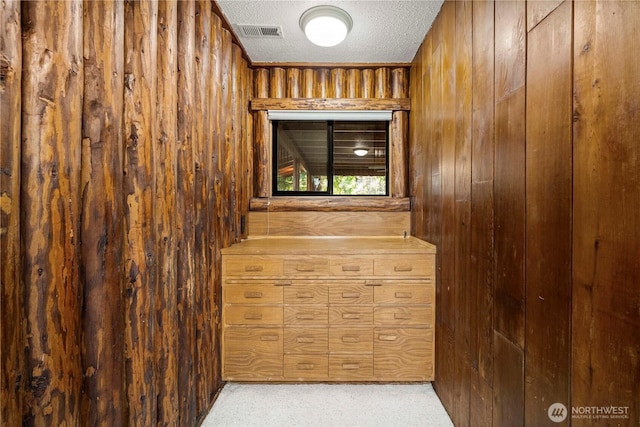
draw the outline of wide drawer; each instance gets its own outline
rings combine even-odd
[[[278,287],[273,285],[246,285],[230,285],[224,287],[224,301],[227,303],[238,304],[281,304],[283,300],[283,294],[282,287]]]
[[[373,311],[371,306],[362,306],[355,305],[351,306],[331,306],[329,309],[329,323],[332,325],[344,325],[361,326],[372,325],[373,321]]]
[[[327,306],[317,306],[308,305],[304,306],[284,306],[284,318],[285,324],[290,326],[309,325],[328,325],[328,310]]]
[[[281,377],[283,373],[282,348],[283,342],[283,333],[282,328],[257,328],[253,329],[243,328],[226,328],[224,332],[223,344],[222,375],[224,380],[268,380]]]
[[[328,290],[326,286],[320,285],[307,285],[295,286],[285,286],[284,293],[284,304],[326,304],[328,300]]]
[[[228,325],[268,325],[283,324],[283,311],[281,306],[260,306],[244,304],[240,304],[236,305],[225,305],[224,310],[224,322]]]
[[[328,330],[325,328],[285,328],[284,333],[284,352],[288,354],[326,353],[328,349]]]
[[[329,355],[329,375],[332,380],[348,381],[353,380],[371,380],[373,373],[373,356],[369,354],[352,355],[334,354]]]
[[[329,330],[329,351],[332,353],[346,353],[350,354],[357,353],[369,353],[373,351],[373,332],[371,328],[337,328],[331,327]]]
[[[433,330],[421,328],[376,328],[374,332],[374,375],[380,380],[433,380]]]
[[[430,284],[414,285],[383,284],[383,285],[375,287],[374,296],[374,303],[391,304],[431,304],[435,302],[434,286]]]
[[[288,276],[325,275],[329,275],[329,259],[321,256],[297,256],[294,258],[284,260],[284,274]]]
[[[384,276],[405,277],[409,276],[424,277],[433,277],[434,273],[434,259],[432,255],[389,255],[374,260],[374,274],[378,276]]]
[[[432,305],[422,305],[420,306],[380,306],[374,308],[374,325],[410,325],[433,326],[434,313]]]
[[[341,276],[357,276],[373,275],[373,257],[354,257],[346,256],[344,257],[330,257],[330,269],[332,275]]]
[[[373,301],[373,288],[369,286],[350,284],[338,284],[329,286],[329,302],[332,304],[371,304]]]
[[[324,380],[328,378],[328,357],[327,353],[322,355],[284,355],[284,375],[286,379],[307,380]]]
[[[230,255],[223,257],[224,261],[223,266],[225,276],[279,276],[283,274],[283,261],[277,257],[273,258],[255,255],[232,256]]]

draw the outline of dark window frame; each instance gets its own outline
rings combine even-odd
[[[315,122],[323,122],[327,123],[327,191],[290,191],[278,190],[278,163],[277,159],[278,147],[278,126],[281,121],[287,122],[291,120],[272,120],[272,196],[280,197],[285,196],[308,196],[331,197],[388,197],[390,194],[390,171],[389,167],[390,161],[390,121],[384,121],[385,125],[385,194],[333,194],[334,162],[334,124],[336,120],[308,120]]]

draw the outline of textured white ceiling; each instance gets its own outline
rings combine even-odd
[[[219,7],[231,25],[250,25],[281,26],[283,30],[283,38],[248,38],[236,33],[252,62],[353,63],[406,63],[411,62],[442,5],[443,0],[383,0],[317,1],[295,0],[284,1],[266,0],[218,0]],[[303,12],[312,7],[324,4],[336,5],[348,12],[353,20],[353,27],[344,42],[337,46],[328,48],[316,46],[307,40],[299,26],[299,19]]]

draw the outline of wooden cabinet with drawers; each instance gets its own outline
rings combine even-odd
[[[414,238],[350,238],[278,238],[250,239],[223,250],[222,376],[224,380],[245,381],[431,381],[434,373],[435,271],[435,246]]]

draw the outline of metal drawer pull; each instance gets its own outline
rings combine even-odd
[[[298,363],[297,366],[299,370],[313,370],[315,365],[311,363]]]
[[[365,286],[382,286],[382,282],[372,281],[365,281]]]
[[[343,363],[342,365],[342,369],[347,370],[355,370],[359,369],[359,363]]]
[[[359,298],[361,294],[359,293],[361,292],[343,292],[342,295],[343,298]]]
[[[261,320],[262,318],[262,314],[260,313],[251,313],[249,312],[244,314],[244,319],[249,320]]]
[[[292,284],[292,282],[287,280],[282,280],[284,281],[278,281],[274,282],[274,285],[277,286],[291,286]]]
[[[343,313],[342,316],[343,319],[360,319],[360,317],[361,317],[359,313]]]
[[[407,313],[394,313],[394,319],[402,320],[406,320],[411,319],[411,315]]]
[[[411,272],[412,270],[412,266],[410,265],[406,266],[406,265],[404,266],[394,266],[394,271],[397,272]]]
[[[244,293],[244,297],[247,298],[262,298],[263,296],[262,292],[258,291],[253,292],[249,291],[247,291]]]
[[[379,335],[379,340],[382,341],[393,341],[397,340],[397,336],[395,335]]]
[[[305,299],[313,298],[314,296],[315,295],[311,292],[307,291],[302,291],[304,292],[297,292],[296,294],[296,298]]]
[[[316,269],[312,266],[297,266],[296,269],[296,271],[301,272],[314,272],[315,270]]]
[[[312,343],[316,340],[312,337],[297,337],[297,340],[295,340],[299,343]]]
[[[278,335],[262,335],[261,337],[261,341],[278,341]]]
[[[360,341],[359,336],[354,336],[346,335],[342,337],[342,342],[347,343],[359,343]]]
[[[342,267],[342,271],[347,272],[356,272],[360,271],[360,266],[357,265],[353,266],[343,265]]]
[[[312,320],[315,318],[315,314],[313,313],[300,313],[296,315],[296,319],[303,320]]]
[[[412,298],[412,293],[410,292],[395,292],[395,298]]]
[[[259,265],[248,265],[244,267],[245,272],[259,272],[263,271],[263,266]]]

